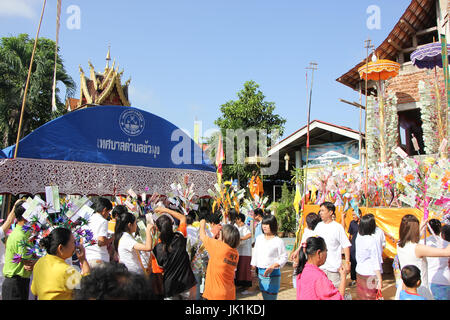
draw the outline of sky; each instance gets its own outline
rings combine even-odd
[[[237,93],[249,79],[255,81],[269,102],[275,102],[275,113],[286,119],[284,138],[306,125],[309,92],[306,87],[306,67],[313,61],[318,63],[318,69],[314,74],[314,80],[310,118],[324,121],[359,130],[359,109],[341,102],[339,98],[359,102],[359,93],[335,80],[365,58],[364,40],[370,38],[376,48],[383,42],[408,6],[411,0],[350,0],[342,1],[328,0],[316,1],[294,0],[135,0],[128,1],[109,0],[62,0],[61,27],[59,37],[60,53],[67,71],[77,84],[75,98],[79,98],[79,65],[88,73],[90,60],[98,71],[104,71],[107,49],[111,45],[111,55],[124,71],[123,83],[131,77],[129,96],[132,106],[155,114],[164,118],[193,135],[194,120],[202,121],[202,135],[207,136],[215,128],[214,121],[221,115],[220,106],[230,100],[237,100]],[[34,39],[41,13],[43,0],[0,0],[0,37],[13,36],[26,32]],[[54,40],[56,36],[56,0],[47,0],[40,35]],[[309,70],[309,87],[312,76]]]

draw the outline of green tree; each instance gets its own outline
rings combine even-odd
[[[0,41],[0,127],[1,136],[0,145],[3,148],[16,142],[23,97],[34,43],[34,39],[30,39],[27,34],[21,34],[16,37],[3,37]],[[23,118],[21,138],[47,122],[65,113],[64,103],[59,96],[60,91],[57,87],[56,97],[57,111],[51,111],[55,48],[55,42],[45,38],[39,38],[36,49]],[[74,95],[76,87],[75,83],[65,70],[61,56],[58,53],[57,64],[57,81],[62,83],[66,90],[66,98]]]
[[[281,198],[277,207],[276,216],[280,232],[285,232],[287,233],[295,231],[296,223],[296,215],[293,203],[295,195],[295,189],[293,192],[289,191],[288,187],[285,182],[282,187],[282,193]]]
[[[277,130],[281,137],[283,133],[286,120],[274,113],[275,109],[275,103],[265,101],[265,97],[261,90],[259,90],[259,85],[253,81],[248,81],[244,83],[244,88],[237,93],[238,99],[229,101],[220,106],[221,115],[215,122],[222,133],[224,150],[226,150],[227,143],[232,142],[226,136],[226,130],[231,129],[236,130],[240,129],[244,130],[253,129],[263,129],[267,130],[267,146],[270,146],[271,133]],[[257,166],[238,163],[237,158],[237,150],[235,150],[233,164],[223,164],[223,173],[224,179],[237,178],[242,187],[251,176],[251,172],[257,168]],[[218,134],[211,138],[210,143],[216,146]],[[245,141],[245,150],[248,150],[248,141]],[[238,141],[235,137],[234,146],[238,145]],[[216,156],[213,150],[212,156]],[[246,154],[245,156],[255,156]]]

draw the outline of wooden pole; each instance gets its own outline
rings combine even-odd
[[[385,110],[383,93],[383,89],[381,79],[379,79],[378,82],[378,92],[379,102],[378,100],[379,108],[379,120],[380,142],[380,149],[381,162],[385,164],[387,160],[386,155],[386,147],[385,126]]]
[[[369,39],[365,41],[366,55],[366,66],[365,87],[365,111],[366,109],[365,116],[365,136],[366,140],[365,145],[366,154],[365,159],[365,177],[366,181],[365,188],[366,211],[367,213],[368,205],[368,183],[369,185],[368,176],[368,159],[367,126],[367,116],[368,94],[367,89],[368,91],[368,65],[369,49],[374,47],[371,44],[371,40]]]
[[[18,151],[20,136],[21,136],[21,132],[23,117],[26,101],[28,89],[29,85],[34,58],[35,53],[42,21],[46,3],[46,0],[44,0],[40,19],[35,40],[30,63],[28,73],[25,89],[23,98],[21,111],[20,116],[18,132],[17,136],[15,149],[14,154],[14,160],[17,156]]]
[[[362,164],[362,110],[363,106],[361,105],[362,103],[362,86],[360,81],[359,86],[359,155],[360,167]]]
[[[440,35],[441,39],[442,57],[445,86],[447,97],[447,104],[445,107],[443,126],[444,128],[444,136],[446,140],[448,136],[448,109],[450,106],[450,87],[449,64],[446,35],[442,34]],[[440,156],[446,159],[448,158],[448,149],[446,145],[444,150]]]

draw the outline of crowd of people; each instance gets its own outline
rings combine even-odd
[[[307,226],[297,249],[289,257],[283,240],[278,237],[278,225],[276,217],[269,212],[257,208],[253,214],[254,233],[249,226],[247,216],[232,209],[225,215],[214,214],[206,207],[184,214],[179,210],[162,206],[154,209],[157,219],[145,217],[145,230],[139,230],[139,234],[145,235],[142,242],[137,239],[139,219],[123,205],[114,206],[110,200],[101,197],[96,200],[94,213],[89,220],[88,227],[92,232],[95,244],[88,245],[77,243],[71,231],[62,227],[53,229],[40,243],[47,253],[36,261],[28,257],[21,244],[29,236],[23,227],[25,223],[23,200],[18,200],[0,229],[0,238],[7,238],[6,245],[0,241],[0,261],[2,265],[1,292],[3,300],[65,300],[78,299],[83,300],[122,299],[147,300],[236,300],[236,290],[245,295],[251,293],[253,277],[257,278],[257,286],[264,300],[276,300],[280,289],[282,269],[290,259],[294,267],[294,284],[298,300],[342,300],[346,298],[347,278],[350,272],[350,286],[356,286],[358,300],[379,300],[383,284],[382,253],[386,244],[384,233],[377,225],[373,214],[353,213],[353,218],[347,229],[345,218],[339,223],[335,221],[335,206],[328,202],[321,204],[319,213],[310,213],[305,216]],[[449,245],[449,227],[436,219],[420,222],[414,215],[404,215],[399,230],[399,239],[395,266],[398,270],[396,299],[407,300],[450,300]],[[419,240],[426,227],[431,236],[423,240]],[[109,228],[111,221],[115,221],[113,232]],[[23,257],[19,261],[13,261],[19,253]]]
[[[301,246],[291,255],[294,261],[296,279],[297,299],[304,300],[345,300],[346,278],[350,272],[351,285],[356,285],[356,295],[359,300],[377,300],[382,299],[383,271],[383,261],[382,254],[386,244],[384,232],[376,225],[374,214],[353,213],[353,218],[348,228],[348,239],[345,232],[345,214],[340,224],[334,221],[335,206],[331,203],[326,202],[321,205],[319,214],[309,213],[306,217],[307,227],[304,232],[301,242]],[[396,300],[450,300],[450,274],[449,270],[450,262],[450,226],[436,219],[425,220],[421,222],[413,215],[407,214],[402,219],[399,229],[399,240],[397,244],[397,255],[394,260],[394,274],[398,275],[396,282]],[[424,240],[420,240],[425,228],[428,228],[429,237]]]

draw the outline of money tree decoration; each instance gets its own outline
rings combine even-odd
[[[449,88],[439,88],[439,84],[438,67],[444,71],[444,81],[448,81],[448,65],[449,45],[446,44],[445,35],[440,34],[441,42],[435,42],[420,46],[415,51],[411,53],[411,61],[418,69],[428,69],[426,73],[431,74],[431,70],[434,70],[434,83],[426,87],[419,82],[419,91],[421,95],[421,103],[422,118],[424,126],[424,133],[428,141],[429,151],[436,151],[436,147],[446,143],[444,147],[439,149],[441,159],[448,157],[447,135],[448,133],[448,99],[444,99]],[[430,127],[436,124],[433,131],[437,132],[437,137],[430,132]],[[438,140],[435,144],[432,140],[433,138]],[[431,99],[427,94],[431,92]],[[432,122],[427,122],[427,120],[436,120]],[[429,154],[436,152],[425,152]],[[444,65],[444,60],[447,63]]]
[[[369,177],[368,194],[368,206],[373,207],[393,207],[391,206],[401,207],[401,203],[398,199],[399,195],[398,184],[394,170],[394,166],[381,163],[379,163],[369,171],[368,179]]]
[[[169,201],[174,205],[182,210],[186,216],[190,210],[198,210],[198,204],[196,204],[196,199],[194,189],[194,183],[189,184],[188,176],[185,176],[183,181],[176,183],[172,183],[170,186],[172,190],[169,194]]]
[[[245,194],[245,189],[239,189],[233,186],[231,181],[226,181],[220,186],[217,182],[214,186],[214,190],[208,189],[208,193],[213,199],[212,212],[222,211],[226,218],[230,209],[234,208],[238,214],[240,211],[240,201],[244,198]]]
[[[437,154],[440,145],[447,135],[447,124],[445,120],[445,106],[446,108],[445,99],[441,98],[443,92],[440,91],[436,84],[433,90],[431,83],[420,80],[418,85],[420,100],[418,103],[421,113],[423,136],[425,147],[425,154]]]
[[[376,103],[374,96],[370,95],[367,99],[367,120],[366,137],[368,166],[371,167],[375,166],[377,164],[379,157],[379,136],[377,119],[378,117],[378,113],[375,107]]]
[[[254,212],[256,209],[260,209],[264,211],[265,208],[268,201],[268,197],[261,197],[261,198],[257,195],[256,194],[254,199],[247,199],[249,198],[244,199],[244,202],[242,208],[242,212],[249,217],[254,218]]]
[[[392,165],[392,164],[397,158],[397,154],[393,151],[398,147],[399,135],[398,131],[399,121],[398,122],[397,104],[398,100],[395,92],[390,92],[387,98],[385,107],[386,107],[385,129],[386,137],[386,162]]]
[[[57,228],[65,228],[71,231],[75,239],[76,247],[82,242],[85,247],[95,244],[92,231],[87,227],[89,220],[94,211],[90,206],[92,203],[87,197],[75,197],[69,196],[60,199],[57,187],[52,186],[50,191],[46,193],[48,202],[43,201],[38,195],[33,198],[28,198],[22,206],[26,209],[23,215],[26,222],[21,229],[28,235],[28,239],[19,244],[22,249],[23,254],[15,253],[13,260],[14,263],[20,263],[23,259],[30,260],[37,260],[46,254],[45,249],[40,246],[40,241],[51,233],[51,231]],[[52,197],[49,196],[51,191]]]
[[[410,158],[403,154],[403,159],[404,163],[402,167],[395,169],[396,177],[397,181],[401,184],[401,194],[398,199],[411,207],[416,208],[424,212],[424,219],[433,216],[437,218],[441,217],[450,212],[450,195],[448,187],[450,176],[450,165],[448,160],[442,158],[439,160],[429,157],[421,161],[416,159]]]
[[[372,168],[376,166],[378,162],[391,163],[396,160],[397,156],[393,151],[398,145],[398,125],[397,102],[398,100],[395,93],[390,93],[386,99],[382,99],[371,96],[368,97],[367,110],[367,143],[368,165]],[[381,109],[384,109],[384,113],[383,117],[380,116]],[[384,161],[382,156],[380,155],[384,154]],[[383,127],[383,131],[379,129]],[[381,153],[383,149],[385,153]]]

